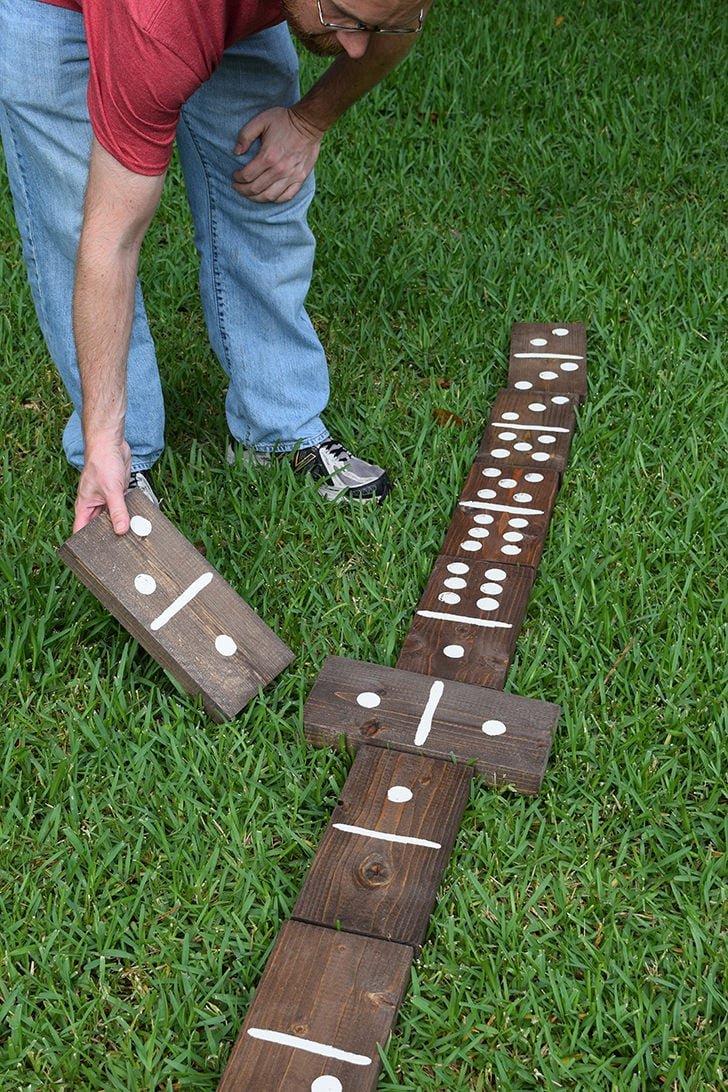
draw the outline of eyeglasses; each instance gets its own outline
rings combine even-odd
[[[318,14],[322,26],[328,30],[339,32],[363,32],[377,34],[399,35],[420,33],[423,27],[424,15],[424,9],[420,9],[417,25],[410,27],[393,27],[371,26],[353,18],[346,22],[337,22],[327,21],[324,17],[321,0],[317,0]]]

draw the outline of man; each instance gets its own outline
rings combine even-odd
[[[320,416],[329,397],[325,355],[303,306],[312,270],[313,240],[305,218],[313,193],[313,169],[324,133],[345,110],[390,72],[411,48],[431,4],[405,0],[177,0],[0,0],[0,128],[28,274],[42,331],[75,408],[63,434],[68,461],[81,470],[75,506],[77,531],[106,507],[118,535],[129,528],[124,492],[136,485],[153,495],[146,474],[163,449],[164,410],[153,346],[136,277],[141,243],[159,202],[175,138],[188,194],[200,259],[200,293],[211,344],[230,380],[226,403],[231,462],[238,447],[257,462],[269,462],[275,453],[290,453],[295,468],[312,473],[327,497],[380,500],[390,488],[384,470],[355,457],[331,438]],[[299,98],[297,62],[286,24],[309,50],[337,57],[314,86]]]

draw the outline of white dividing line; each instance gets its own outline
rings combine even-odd
[[[417,614],[424,617],[440,620],[444,620],[474,625],[485,628],[513,628],[511,624],[499,621],[486,619],[480,619],[471,617],[425,610],[418,610]]]
[[[528,352],[524,353],[518,353],[514,354],[515,358],[520,359],[551,359],[574,360],[582,360],[585,358],[576,354],[539,353],[537,352]]]
[[[334,828],[343,832],[353,834],[369,837],[385,841],[418,846],[429,848],[438,849],[442,848],[441,844],[436,842],[415,837],[403,836],[352,825],[334,823]]]
[[[429,697],[418,726],[414,741],[414,746],[423,746],[427,739],[432,729],[432,723],[435,712],[444,691],[444,683],[438,680],[433,683],[431,688]]]
[[[249,1028],[247,1034],[253,1038],[270,1042],[355,1065],[364,1066],[372,1064],[372,1059],[366,1056],[344,1051],[324,1043],[262,1028]]]
[[[486,502],[470,501],[460,501],[459,507],[490,510],[520,515],[541,515],[545,514],[543,510],[530,509],[523,507],[514,507]]]
[[[161,628],[185,606],[205,587],[213,580],[213,572],[208,572],[203,574],[198,578],[183,592],[156,618],[152,622],[150,626],[151,630],[155,631]]]
[[[516,424],[512,422],[491,422],[491,426],[495,428],[504,428],[528,431],[539,431],[543,433],[569,433],[569,429],[561,427],[551,426],[544,423],[530,424]]]

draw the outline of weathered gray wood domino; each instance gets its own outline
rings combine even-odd
[[[443,869],[447,863],[468,797],[472,768],[397,751],[365,746],[359,750],[293,911],[294,919],[419,947],[423,941]]]
[[[217,1092],[374,1092],[381,1064],[378,1047],[386,1044],[408,981],[414,951],[408,946],[290,920],[282,927]]]
[[[535,576],[535,568],[469,559],[465,560],[441,554],[436,560],[432,575],[419,604],[396,665],[398,669],[446,678],[502,690],[512,660]]]
[[[230,718],[290,663],[294,655],[180,532],[138,489],[126,496],[132,526],[125,536],[114,535],[108,515],[102,514],[61,546],[58,553],[77,576],[137,640],[190,694],[201,693],[206,710],[216,718]]]
[[[577,402],[584,402],[587,391],[586,347],[586,330],[583,323],[555,324],[515,323],[512,328],[509,368],[508,386],[519,391],[543,391],[552,395],[568,394]]]
[[[557,471],[527,469],[510,465],[496,466],[487,461],[475,463],[467,478],[444,542],[442,553],[455,559],[475,559],[537,567],[544,545],[559,483]]]
[[[537,470],[549,469],[563,473],[567,462],[571,438],[575,428],[575,413],[569,396],[546,394],[539,398],[527,392],[502,390],[496,398],[488,425],[476,457],[477,461],[487,461],[497,466],[511,464]]]
[[[444,760],[472,764],[479,775],[490,785],[510,785],[525,793],[539,792],[560,710],[555,704],[480,687],[340,657],[328,657],[304,707],[304,729],[307,740],[317,746],[334,746],[342,737],[353,750],[366,743]]]

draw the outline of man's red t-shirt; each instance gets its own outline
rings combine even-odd
[[[162,174],[168,166],[181,106],[216,69],[227,47],[283,20],[280,0],[41,0],[83,14],[90,59],[88,95],[89,110],[95,137],[112,156],[133,172],[149,176]]]

